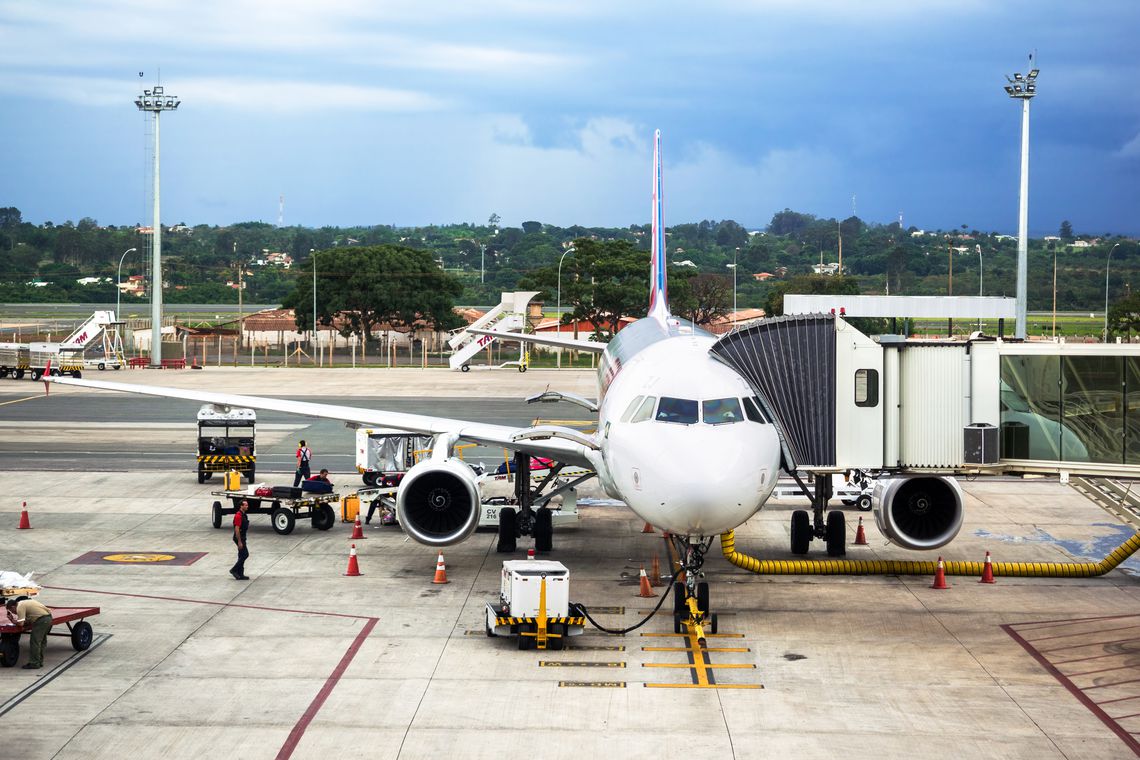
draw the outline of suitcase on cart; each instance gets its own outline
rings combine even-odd
[[[276,498],[298,499],[302,497],[302,490],[299,488],[284,486],[272,486],[272,496]]]

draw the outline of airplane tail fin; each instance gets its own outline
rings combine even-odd
[[[663,216],[660,142],[661,132],[656,130],[654,140],[654,158],[652,202],[650,295],[648,317],[656,319],[664,324],[669,316],[667,297],[667,279],[665,231]]]

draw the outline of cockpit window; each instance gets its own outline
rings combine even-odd
[[[633,399],[621,417],[621,422],[629,422],[636,411],[643,401],[645,396],[638,396]]]
[[[698,404],[696,400],[661,397],[655,420],[680,424],[695,424],[698,420]]]
[[[743,401],[746,414],[748,420],[764,424],[769,423],[763,414],[760,406],[755,398],[749,397],[745,397]]]
[[[656,403],[656,397],[650,396],[644,398],[636,412],[631,417],[630,421],[634,423],[640,422],[652,419],[654,407]]]
[[[707,424],[714,425],[735,423],[743,420],[743,415],[741,411],[739,400],[735,398],[725,398],[702,401],[702,411],[703,421]]]

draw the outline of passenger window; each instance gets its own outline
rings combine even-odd
[[[714,425],[735,423],[743,420],[739,399],[733,398],[723,398],[725,399],[706,400],[702,402],[702,415],[704,423]]]
[[[645,396],[637,396],[629,405],[628,407],[621,417],[621,422],[629,422],[638,408],[644,400]]]
[[[758,402],[755,398],[747,397],[743,398],[745,412],[747,419],[751,421],[767,425],[768,421],[764,415]]]
[[[875,407],[878,403],[878,371],[873,369],[860,369],[855,372],[855,405],[861,407]]]
[[[698,402],[694,400],[662,397],[657,412],[655,420],[680,424],[695,424],[698,420]]]
[[[632,416],[630,421],[634,423],[650,420],[653,416],[653,412],[656,401],[656,397],[649,396],[644,398],[644,400],[634,415]]]

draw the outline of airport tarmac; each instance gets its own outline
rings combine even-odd
[[[11,471],[0,505],[0,568],[36,572],[51,606],[98,606],[95,647],[78,656],[65,639],[51,638],[43,671],[0,670],[0,745],[22,758],[227,757],[531,758],[722,756],[736,758],[1121,758],[1140,754],[1140,563],[1135,559],[1102,578],[1072,580],[999,578],[995,586],[953,576],[948,590],[931,590],[931,577],[760,577],[736,569],[712,551],[706,566],[721,626],[706,655],[673,633],[668,613],[621,638],[589,631],[564,651],[519,651],[513,640],[484,636],[484,604],[498,596],[500,561],[490,532],[446,550],[448,585],[432,585],[436,554],[389,528],[371,528],[357,545],[362,577],[345,577],[351,526],[339,523],[325,534],[301,523],[290,536],[278,536],[261,516],[251,524],[247,583],[227,576],[235,552],[227,531],[210,527],[211,484],[197,485],[190,465],[114,472],[86,461],[75,469]],[[941,551],[949,559],[978,560],[990,549],[996,561],[1067,561],[1102,557],[1134,531],[1071,488],[1051,480],[977,480],[962,483],[968,497],[966,523],[958,539]],[[637,568],[667,554],[663,543],[625,509],[603,502],[583,507],[579,526],[556,531],[553,555],[570,567],[572,595],[610,626],[633,626],[659,600],[637,598]],[[588,373],[429,373],[410,398],[505,397],[592,381]],[[767,557],[788,558],[788,517],[798,502],[771,504],[736,533],[739,550]],[[277,383],[278,369],[241,373],[113,373],[150,382],[204,382],[204,387],[279,395],[302,393]],[[11,422],[18,408],[28,422],[57,423],[50,400],[20,401],[34,385],[0,384],[0,423]],[[306,393],[330,397],[357,383],[328,371],[303,370]],[[848,558],[928,558],[892,547],[868,524],[869,547],[848,546]],[[404,377],[376,377],[367,394],[394,397]],[[48,457],[81,443],[53,438],[41,442]],[[27,501],[33,530],[16,530],[22,501]],[[283,470],[258,477],[286,483],[292,474]],[[189,562],[147,561],[146,552]],[[130,427],[99,439],[131,438]],[[847,510],[849,537],[860,513]],[[333,473],[343,492],[352,477]],[[116,553],[137,561],[105,562]]]

